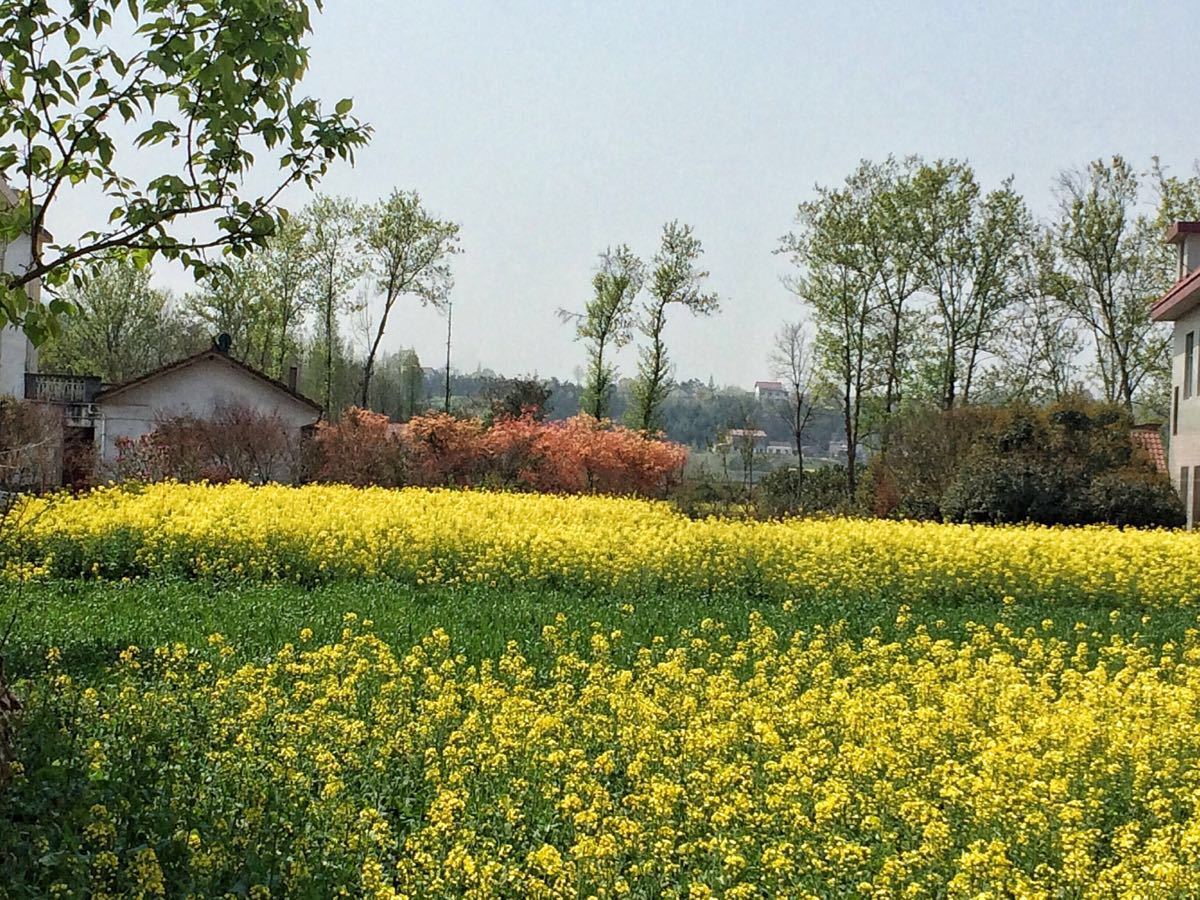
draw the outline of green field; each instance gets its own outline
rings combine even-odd
[[[10,670],[19,674],[38,670],[49,647],[60,650],[66,668],[84,677],[100,677],[128,645],[146,648],[177,642],[200,646],[215,632],[225,636],[240,658],[251,660],[268,656],[309,627],[317,642],[335,640],[347,611],[373,621],[378,635],[399,646],[410,645],[437,627],[450,633],[454,648],[472,661],[497,657],[512,640],[537,659],[541,629],[563,614],[572,629],[587,634],[595,623],[604,630],[622,629],[632,646],[645,646],[654,636],[671,637],[709,617],[728,625],[734,633],[744,634],[751,611],[783,633],[841,623],[847,637],[894,637],[902,600],[861,599],[827,604],[785,604],[735,593],[718,596],[599,594],[582,595],[565,590],[415,587],[384,580],[345,581],[311,588],[284,583],[229,586],[182,580],[111,582],[56,580],[9,592],[8,608],[17,612],[7,653]],[[1057,605],[1050,611],[1041,604],[985,602],[925,604],[910,615],[940,636],[962,641],[970,624],[1004,623],[1018,632],[1028,628],[1064,639],[1080,634],[1080,622],[1090,638],[1137,637],[1156,645],[1179,640],[1200,621],[1194,609],[1114,610],[1093,605]]]

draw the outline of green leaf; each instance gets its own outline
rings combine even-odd
[[[337,115],[343,116],[349,113],[353,106],[353,101],[348,98],[343,98],[336,104],[335,111]]]

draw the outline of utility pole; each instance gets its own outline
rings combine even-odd
[[[451,353],[452,317],[452,301],[448,300],[446,308],[447,316],[447,333],[446,344],[444,408],[444,412],[448,414],[450,411],[451,387],[450,379]]]

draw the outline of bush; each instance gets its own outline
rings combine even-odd
[[[15,490],[45,490],[59,486],[61,469],[62,418],[57,408],[9,398],[0,398],[0,489]]]
[[[839,514],[849,514],[856,511],[858,504],[847,497],[847,474],[844,465],[827,465],[810,471],[801,472],[793,466],[774,470],[760,479],[756,487],[756,499],[761,510],[768,516],[774,517],[799,514],[824,512]]]
[[[137,439],[118,439],[117,444],[118,455],[110,473],[115,479],[150,482],[164,480],[225,482],[235,480],[253,483],[297,480],[301,448],[280,417],[274,414],[262,414],[241,405],[218,409],[210,419],[187,415],[164,418],[157,422],[154,431]]]
[[[394,488],[405,483],[405,457],[397,429],[385,415],[354,407],[344,411],[336,423],[322,422],[318,424],[312,449],[315,459],[310,462],[316,480],[358,486],[377,485]]]
[[[316,443],[318,480],[337,483],[430,486],[493,486],[556,493],[591,493],[661,497],[677,483],[688,455],[684,447],[665,441],[646,438],[636,431],[580,416],[561,422],[539,422],[532,414],[498,419],[489,429],[482,421],[437,413],[415,417],[403,425],[391,425],[385,417],[351,408],[336,425],[320,426]]]
[[[1096,521],[1131,527],[1181,527],[1186,524],[1186,510],[1176,491],[1167,479],[1144,467],[1132,466],[1096,477],[1088,490],[1088,502]]]
[[[958,522],[1070,524],[1104,523],[1174,526],[1183,514],[1169,482],[1132,446],[1132,419],[1123,408],[1076,398],[1042,409],[1020,405],[918,411],[899,420],[889,432],[887,448],[871,463],[872,505],[878,514]]]

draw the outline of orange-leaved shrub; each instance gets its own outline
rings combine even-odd
[[[318,424],[312,446],[313,467],[316,480],[358,486],[378,485],[388,487],[402,486],[405,482],[406,455],[397,426],[385,415],[356,407],[349,407],[336,423],[322,422]]]
[[[582,415],[560,422],[539,422],[531,415],[499,419],[489,428],[477,419],[462,419],[439,412],[415,417],[403,425],[390,424],[384,416],[350,408],[337,423],[324,423],[318,428],[315,447],[319,461],[315,476],[322,481],[358,484],[441,486],[496,486],[555,493],[596,493],[661,497],[677,482],[688,457],[686,448],[665,440],[645,437],[639,432]]]

